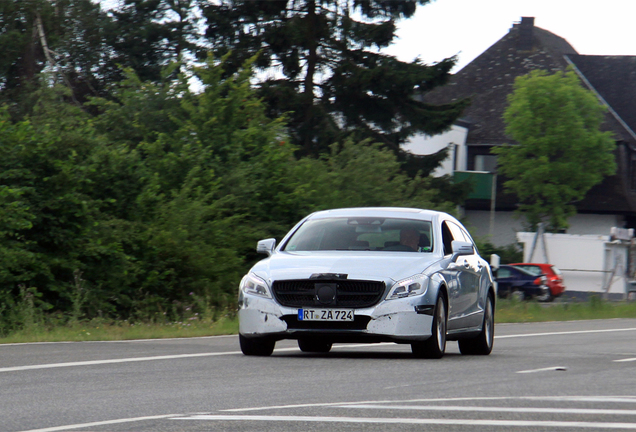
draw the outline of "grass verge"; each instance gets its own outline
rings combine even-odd
[[[605,301],[592,296],[587,302],[547,303],[540,303],[532,301],[519,302],[512,300],[500,299],[497,303],[495,318],[497,323],[523,323],[532,322],[565,321],[623,318],[636,318],[636,302],[619,301],[621,302]]]
[[[130,323],[126,321],[109,322],[102,320],[95,320],[55,326],[44,326],[34,325],[27,329],[20,330],[0,339],[0,344],[13,343],[76,341],[101,341],[147,339],[178,338],[224,335],[238,333],[238,318],[223,317],[215,321],[211,320],[189,320],[182,322],[160,323]]]
[[[224,316],[218,320],[204,319],[190,319],[182,322],[160,323],[130,323],[126,321],[109,322],[104,320],[94,320],[54,326],[34,325],[1,338],[0,344],[38,342],[81,341],[100,341],[194,337],[238,334],[238,321],[236,317]],[[586,302],[544,304],[535,302],[518,302],[511,300],[498,300],[495,315],[497,323],[519,323],[553,321],[566,321],[596,319],[629,318],[636,318],[636,302],[607,302],[595,297]]]

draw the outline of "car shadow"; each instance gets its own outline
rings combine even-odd
[[[379,359],[383,360],[388,359],[396,359],[420,361],[429,360],[414,357],[412,353],[408,351],[354,351],[334,350],[328,353],[315,353],[293,352],[286,352],[278,353],[274,352],[273,356],[277,357],[296,358],[323,358],[346,359]],[[459,353],[450,352],[445,354],[443,358],[464,357]]]

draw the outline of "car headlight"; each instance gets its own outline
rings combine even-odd
[[[421,295],[425,293],[428,287],[429,277],[422,275],[416,275],[414,276],[397,282],[386,297],[387,300],[403,298],[411,296]]]
[[[255,275],[251,273],[243,278],[240,285],[240,288],[244,293],[249,294],[256,295],[267,298],[271,298],[271,294],[266,282],[262,279]]]

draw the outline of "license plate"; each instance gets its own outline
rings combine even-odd
[[[298,321],[354,321],[354,311],[350,309],[298,309]]]

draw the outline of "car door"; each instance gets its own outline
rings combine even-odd
[[[462,256],[465,260],[464,265],[467,273],[465,279],[469,279],[470,291],[468,295],[468,305],[466,311],[466,323],[468,327],[481,326],[483,319],[483,311],[484,303],[480,303],[480,295],[485,294],[481,289],[482,277],[488,278],[488,273],[486,268],[487,264],[479,255],[477,248],[468,232],[463,227],[458,226],[466,241],[472,244],[474,253],[470,255]]]
[[[470,327],[474,317],[478,293],[479,283],[478,256],[474,254],[472,255],[463,255],[456,258],[454,262],[449,263],[447,270],[447,275],[450,281],[448,284],[449,298],[449,316],[448,329],[453,330],[463,328]],[[445,255],[451,255],[452,240],[473,242],[465,237],[460,227],[451,221],[444,221],[442,224],[442,235],[444,242]]]
[[[513,288],[514,280],[511,269],[501,266],[497,271],[496,277],[498,288],[498,297],[506,297],[512,292]]]

